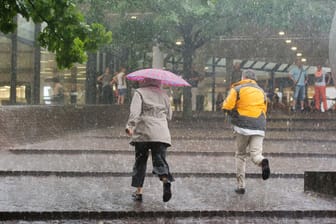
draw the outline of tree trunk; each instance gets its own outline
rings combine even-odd
[[[40,104],[40,70],[41,56],[40,45],[38,41],[38,37],[41,29],[41,24],[35,24],[35,38],[34,57],[34,69],[33,88],[33,104],[37,105]]]
[[[10,89],[10,104],[16,104],[16,93],[17,75],[17,34],[17,29],[12,33],[11,38],[12,47],[11,48],[11,72]],[[18,16],[14,17],[14,20],[17,21],[17,17]]]
[[[96,104],[96,74],[97,58],[97,54],[95,53],[89,53],[88,55],[87,68],[86,87],[86,94],[85,96],[86,100],[86,104]]]
[[[192,59],[193,51],[191,47],[186,44],[185,49],[182,53],[183,57],[183,74],[185,79],[188,80],[191,78],[192,74]],[[183,118],[187,119],[192,117],[192,100],[191,87],[185,87],[183,90]]]

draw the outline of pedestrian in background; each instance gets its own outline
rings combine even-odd
[[[325,112],[329,109],[327,108],[326,91],[326,86],[329,82],[330,80],[329,76],[327,76],[326,72],[323,70],[321,65],[319,65],[318,64],[317,69],[314,75],[315,87],[314,85],[315,92],[314,96],[315,104],[315,110],[320,111],[321,111],[321,100],[322,100],[324,112]]]
[[[294,85],[294,94],[293,98],[294,98],[292,107],[292,111],[296,111],[296,106],[297,102],[299,102],[301,107],[301,112],[305,111],[304,110],[305,90],[305,86],[307,82],[307,78],[308,78],[306,71],[303,68],[302,63],[300,59],[297,59],[295,63],[296,66],[290,71],[290,75],[289,78],[293,81]]]
[[[63,105],[64,103],[64,90],[63,86],[60,82],[60,79],[57,77],[55,77],[51,80],[53,81],[52,92],[52,103],[56,105]]]
[[[237,187],[234,191],[239,194],[244,194],[246,185],[245,180],[245,174],[246,160],[249,153],[253,163],[261,167],[262,175],[262,179],[267,180],[270,175],[269,159],[264,158],[262,154],[263,140],[265,135],[266,123],[267,100],[264,91],[260,88],[256,82],[256,78],[255,73],[251,70],[247,70],[242,73],[242,80],[233,84],[229,94],[223,104],[222,109],[231,116],[231,121],[235,134],[235,139],[237,148],[235,156],[236,160],[236,167]]]
[[[130,144],[135,146],[135,163],[133,169],[132,182],[132,186],[138,188],[132,195],[134,201],[142,201],[143,187],[146,171],[147,162],[149,154],[149,150],[151,150],[153,167],[153,173],[159,176],[160,179],[163,183],[163,201],[165,202],[169,201],[172,195],[171,190],[171,184],[173,178],[169,170],[169,166],[166,160],[166,155],[167,147],[171,146],[171,138],[167,120],[172,119],[172,112],[169,99],[165,91],[160,88],[162,81],[146,78],[140,84],[140,88],[136,89],[133,96],[130,107],[130,113],[126,128],[126,132],[131,138],[131,142]]]
[[[182,103],[181,101],[182,95],[182,88],[180,87],[173,87],[172,89],[172,93],[174,108],[175,111],[182,111],[181,107]]]
[[[111,104],[113,103],[113,99],[112,86],[111,88],[112,82],[112,76],[110,72],[110,68],[108,67],[106,67],[104,72],[102,75],[98,76],[97,80],[102,86],[102,103],[105,104]]]
[[[120,105],[124,104],[125,97],[127,93],[127,89],[126,80],[125,75],[126,77],[126,69],[125,67],[121,67],[120,71],[116,74],[115,79],[117,81],[118,97],[117,104],[121,104]]]
[[[216,100],[216,111],[221,111],[223,102],[224,101],[224,97],[222,93],[220,91],[217,95]]]

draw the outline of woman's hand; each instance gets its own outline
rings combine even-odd
[[[126,128],[125,130],[127,134],[127,135],[131,137],[133,134],[133,130],[129,128]]]

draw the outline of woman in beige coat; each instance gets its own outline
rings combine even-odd
[[[172,116],[172,112],[169,99],[166,93],[160,88],[161,84],[160,80],[146,79],[140,83],[140,87],[135,92],[131,102],[129,119],[126,126],[126,132],[131,138],[131,142],[130,144],[135,146],[135,163],[133,169],[132,186],[137,188],[136,192],[134,192],[132,196],[135,201],[142,201],[143,185],[146,173],[146,167],[149,154],[149,149],[151,150],[153,167],[153,173],[159,176],[160,179],[163,183],[163,201],[166,202],[170,200],[172,194],[171,191],[171,184],[173,178],[169,170],[169,166],[166,160],[166,153],[167,147],[171,146],[171,138],[167,120],[170,120]]]

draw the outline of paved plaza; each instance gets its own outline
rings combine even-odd
[[[223,117],[218,116],[205,119],[194,119],[187,122],[177,118],[170,123],[173,147],[169,148],[167,158],[176,181],[172,184],[173,198],[167,203],[162,203],[162,185],[151,173],[151,160],[149,160],[144,189],[143,203],[136,203],[131,200],[131,175],[134,158],[133,147],[128,144],[129,139],[124,135],[124,125],[119,125],[96,129],[68,132],[63,135],[37,142],[20,144],[1,150],[0,154],[0,219],[5,223],[14,223],[19,220],[24,223],[180,223],[336,223],[336,198],[304,191],[304,171],[336,171],[335,130],[336,119],[332,117],[319,118],[279,117],[269,118],[268,129],[264,145],[264,154],[269,158],[272,172],[270,180],[265,181],[261,180],[260,168],[253,165],[250,160],[247,164],[247,191],[245,195],[238,195],[233,191],[235,187],[234,140],[230,127]]]

